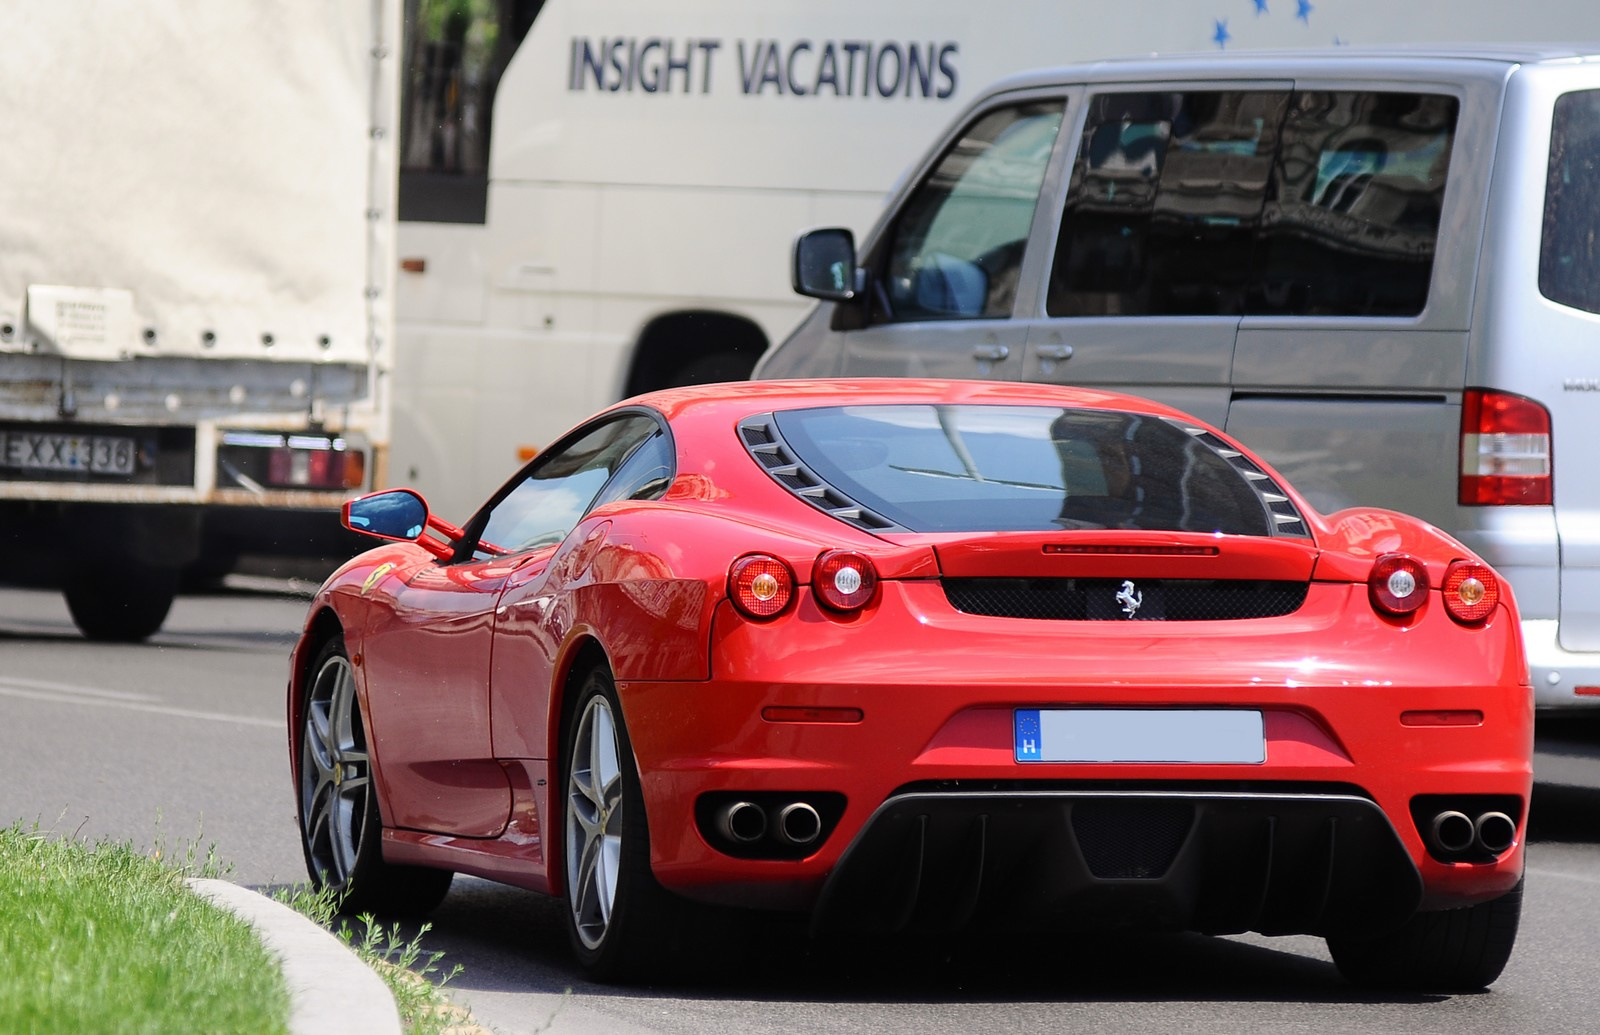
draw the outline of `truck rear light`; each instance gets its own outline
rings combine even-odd
[[[823,553],[816,559],[812,576],[812,588],[820,603],[832,610],[845,613],[859,611],[872,601],[876,593],[878,579],[875,567],[868,556],[851,551],[836,550]]]
[[[1520,396],[1482,389],[1469,389],[1463,394],[1460,445],[1459,503],[1464,506],[1515,505],[1550,505],[1553,501],[1553,488],[1550,414],[1541,404]]]
[[[1448,566],[1442,588],[1446,611],[1459,623],[1473,625],[1482,623],[1492,614],[1498,604],[1500,593],[1497,576],[1487,565],[1474,561],[1456,560]]]
[[[1375,609],[1381,613],[1396,617],[1406,617],[1416,612],[1426,600],[1429,589],[1427,573],[1421,562],[1409,555],[1392,553],[1380,556],[1374,565],[1369,578],[1369,596]]]
[[[729,574],[729,595],[736,608],[750,618],[763,619],[775,617],[786,609],[794,594],[795,579],[788,565],[778,558],[763,554],[752,554],[740,558],[732,564]]]

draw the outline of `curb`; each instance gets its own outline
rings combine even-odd
[[[328,931],[289,907],[241,886],[220,880],[195,878],[188,881],[191,889],[214,904],[239,916],[251,925],[271,953],[279,959],[291,999],[289,1029],[292,1035],[346,1035],[355,1031],[368,1035],[400,1035],[402,1030],[398,1010],[385,982],[348,947]]]

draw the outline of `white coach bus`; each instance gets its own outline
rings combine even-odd
[[[797,325],[812,304],[791,291],[788,254],[797,231],[822,224],[868,231],[905,166],[991,81],[1019,69],[1154,52],[1221,51],[1417,42],[1562,40],[1600,37],[1600,7],[1578,0],[1413,0],[1126,0],[1120,3],[792,0],[406,0],[400,155],[396,357],[390,482],[417,485],[443,514],[463,517],[519,460],[595,409],[632,393],[673,384],[746,377],[760,355]]]

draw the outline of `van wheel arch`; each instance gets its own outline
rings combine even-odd
[[[672,312],[654,317],[640,330],[623,393],[629,396],[665,388],[719,381],[746,380],[770,342],[760,327],[746,317],[710,310]]]

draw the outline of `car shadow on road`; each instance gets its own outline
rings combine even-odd
[[[1366,991],[1349,985],[1326,959],[1274,947],[1194,934],[1117,934],[1055,939],[813,941],[800,921],[768,918],[745,924],[736,941],[648,984],[601,985],[586,980],[573,962],[562,924],[561,901],[482,881],[458,878],[457,886],[431,918],[425,946],[444,953],[443,966],[463,965],[451,985],[468,990],[634,998],[692,998],[829,1003],[1108,1002],[1141,1001],[1423,1004],[1451,997]]]

